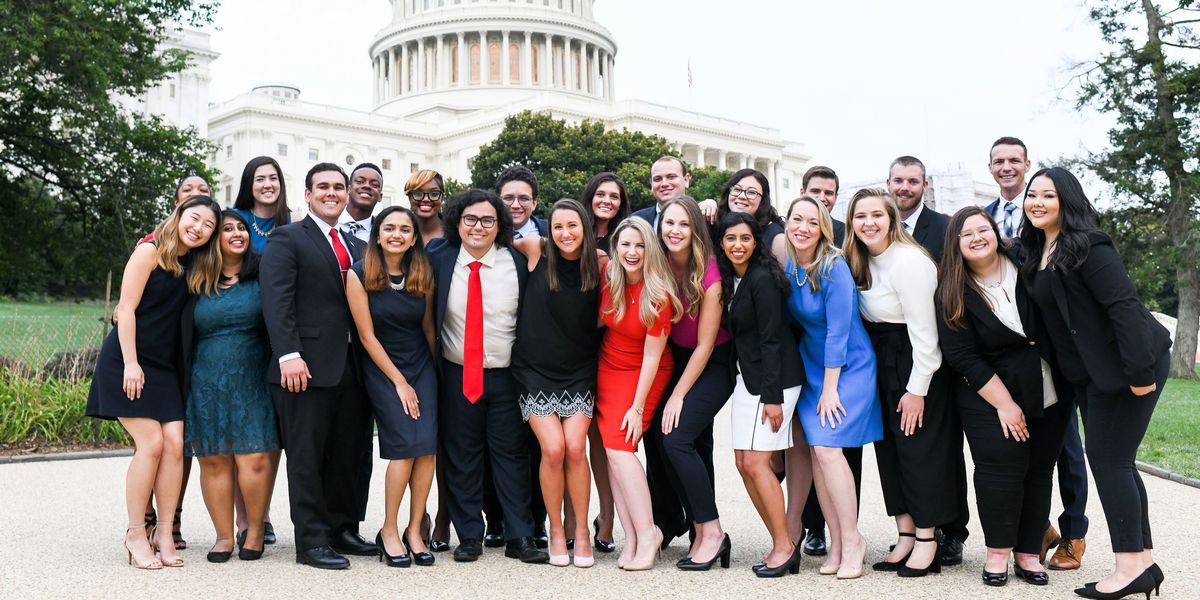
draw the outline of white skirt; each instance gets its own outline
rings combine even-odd
[[[783,423],[778,431],[772,431],[770,422],[763,423],[763,406],[758,395],[751,394],[745,386],[740,372],[736,378],[736,382],[731,401],[732,448],[737,450],[773,451],[789,449],[792,445],[792,423],[802,386],[796,386],[783,390]]]

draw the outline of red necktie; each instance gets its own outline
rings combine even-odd
[[[340,240],[336,229],[330,229],[330,236],[332,241],[332,245],[339,264],[341,277],[345,285],[346,275],[351,263],[350,256],[347,250]]]
[[[470,271],[466,307],[465,334],[463,350],[463,394],[471,403],[475,403],[482,396],[483,390],[483,307],[481,277],[479,271],[482,266],[482,262],[476,261],[469,265]]]

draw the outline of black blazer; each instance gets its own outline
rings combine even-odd
[[[833,242],[836,247],[841,248],[845,238],[846,226],[844,222],[834,219],[832,220],[834,236]]]
[[[272,354],[266,377],[268,383],[278,385],[280,381],[279,357],[299,351],[313,376],[308,385],[318,387],[333,387],[341,381],[349,351],[348,341],[358,339],[346,299],[345,287],[337,260],[329,242],[310,214],[300,221],[274,230],[262,256],[259,275],[264,318],[271,344]],[[361,258],[363,243],[353,236],[341,235],[353,262]]]
[[[1069,272],[1049,268],[1039,273],[1038,277],[1049,276],[1052,293],[1092,383],[1103,392],[1113,394],[1124,392],[1131,386],[1148,386],[1156,382],[1155,366],[1171,346],[1170,335],[1154,318],[1142,303],[1110,238],[1105,234],[1098,232],[1088,235],[1091,246],[1086,260],[1077,268]]]
[[[435,298],[436,302],[435,319],[435,357],[441,359],[443,341],[442,330],[448,303],[448,293],[452,280],[454,268],[462,245],[445,243],[429,255],[436,283]],[[517,315],[518,329],[528,275],[528,263],[525,256],[511,247],[502,247],[497,250],[510,252],[514,262],[517,274],[519,290]],[[434,361],[440,368],[441,360]]]
[[[933,256],[935,263],[940,263],[946,239],[946,232],[950,221],[948,217],[926,206],[922,209],[921,213],[913,230],[912,235],[918,243],[922,246]]]
[[[766,268],[752,264],[730,301],[726,325],[732,335],[736,357],[731,368],[735,370],[740,368],[744,385],[751,394],[759,395],[762,404],[783,404],[783,390],[799,385],[804,381],[805,373],[797,342],[786,322],[784,313],[786,293],[778,289]]]
[[[633,212],[631,216],[640,218],[653,226],[658,204],[653,204],[640,210]]]
[[[946,322],[939,298],[938,316],[939,340],[945,363],[961,375],[970,393],[975,394],[995,376],[999,377],[1013,399],[1029,417],[1042,416],[1044,400],[1041,359],[1046,358],[1048,363],[1052,362],[1049,349],[1035,342],[1040,327],[1034,301],[1023,282],[1018,278],[1016,289],[1016,303],[1026,336],[1021,336],[1006,326],[997,318],[988,301],[969,288],[964,288],[964,312],[960,330],[951,329]],[[1008,253],[1008,259],[1019,267],[1021,253],[1015,248]]]

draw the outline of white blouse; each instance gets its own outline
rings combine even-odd
[[[913,351],[913,367],[905,389],[910,393],[920,396],[927,395],[931,379],[940,366],[942,357],[939,346],[934,298],[937,284],[937,269],[933,262],[920,248],[894,242],[881,255],[870,257],[868,262],[872,280],[872,288],[860,292],[860,312],[867,321],[905,324]]]

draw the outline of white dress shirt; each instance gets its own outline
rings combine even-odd
[[[904,227],[908,233],[912,234],[915,230],[916,225],[919,218],[925,208],[923,202],[920,202],[914,212],[907,218],[902,219],[902,223],[908,227]]]
[[[940,368],[942,356],[939,345],[934,299],[937,282],[937,268],[927,255],[918,247],[893,242],[881,255],[868,258],[872,282],[871,289],[860,292],[860,312],[867,321],[905,324],[913,350],[913,367],[906,386],[906,391],[919,396],[926,396],[933,374]]]
[[[347,210],[343,212],[339,218],[338,226],[344,232],[349,233],[364,242],[369,241],[369,237],[373,221],[373,214],[361,220],[356,220],[351,216]]]
[[[479,260],[483,265],[479,270],[483,295],[483,330],[484,352],[483,368],[489,369],[510,367],[512,350],[515,341],[520,289],[515,263],[508,249],[494,246]],[[471,263],[477,260],[461,247],[454,268],[448,292],[447,305],[442,327],[443,358],[462,366],[467,298]]]

